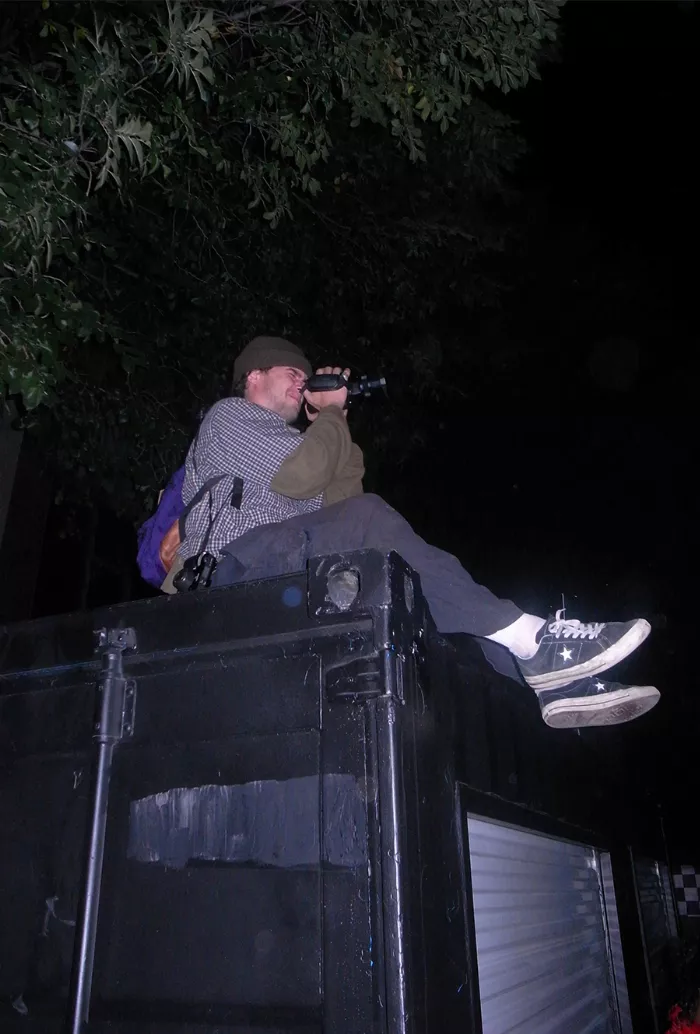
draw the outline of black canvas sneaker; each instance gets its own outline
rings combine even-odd
[[[554,619],[548,619],[537,638],[538,648],[533,658],[517,661],[527,683],[535,690],[561,688],[576,680],[602,673],[628,656],[645,640],[651,629],[650,624],[642,618],[627,622],[601,622],[585,624],[577,620],[563,619],[561,610],[556,612]]]
[[[615,725],[628,722],[651,710],[660,698],[659,690],[652,686],[628,686],[613,682],[605,682],[593,676],[570,684],[563,689],[553,690],[541,690],[537,692],[543,718],[546,724],[554,728],[574,728]]]

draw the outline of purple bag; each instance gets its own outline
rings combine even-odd
[[[159,551],[163,538],[174,522],[180,518],[185,508],[182,497],[185,469],[183,465],[172,477],[163,493],[155,512],[137,531],[138,545],[137,563],[142,577],[145,581],[156,588],[160,588],[167,574],[159,558]]]

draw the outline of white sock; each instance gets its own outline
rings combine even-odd
[[[523,613],[517,620],[508,626],[486,637],[506,647],[517,657],[521,659],[529,659],[537,652],[536,636],[545,624],[545,619],[531,614]]]

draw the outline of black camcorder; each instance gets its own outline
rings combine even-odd
[[[305,385],[305,390],[312,392],[332,391],[347,387],[349,397],[370,397],[374,392],[386,390],[386,381],[384,377],[370,377],[366,375],[362,375],[355,381],[348,382],[342,374],[316,374],[308,378]]]

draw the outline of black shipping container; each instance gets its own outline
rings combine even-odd
[[[417,579],[398,557],[361,553],[316,560],[310,573],[181,597],[149,600],[112,609],[7,627],[0,641],[0,826],[2,838],[0,909],[0,1029],[49,1032],[79,1029],[71,1013],[78,983],[84,996],[93,970],[88,1030],[138,1034],[360,1034],[469,1030],[463,865],[450,746],[453,728],[445,647],[433,638]],[[84,866],[89,835],[97,772],[108,803],[94,963],[91,967],[89,928],[80,930],[85,908]]]
[[[637,774],[616,763],[615,730],[563,731],[545,727],[534,694],[489,668],[475,640],[435,635],[416,576],[399,558],[369,551],[316,559],[305,574],[12,626],[0,630],[0,1032],[121,1034],[477,1034],[586,1031],[592,1034],[657,1034],[662,1030],[663,944],[672,931],[658,818]]]

